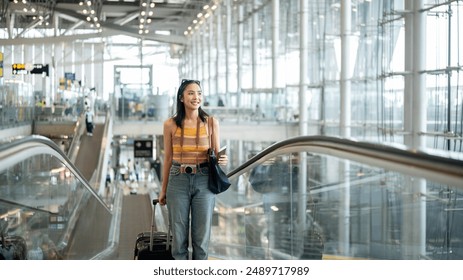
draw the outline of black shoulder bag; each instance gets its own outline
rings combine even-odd
[[[209,129],[210,133],[209,137],[210,147],[208,150],[209,174],[209,187],[210,191],[216,194],[221,193],[225,191],[229,188],[231,184],[227,176],[218,164],[218,160],[214,149],[212,145],[212,141],[213,129],[214,125],[212,116],[208,121]]]

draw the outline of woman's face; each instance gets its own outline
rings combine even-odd
[[[183,95],[180,101],[184,103],[185,109],[196,110],[201,106],[202,98],[202,91],[199,85],[195,83],[192,83],[188,84],[183,92]]]

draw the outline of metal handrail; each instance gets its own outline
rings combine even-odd
[[[438,182],[456,186],[463,188],[463,154],[433,150],[416,150],[408,149],[404,146],[395,144],[391,145],[377,143],[361,142],[349,139],[325,136],[300,136],[278,142],[265,149],[238,167],[227,174],[229,178],[234,178],[248,171],[252,168],[275,156],[288,153],[301,152],[315,153],[328,155],[372,165],[397,171],[403,174],[425,178]]]
[[[17,139],[9,143],[6,143],[0,146],[0,171],[8,168],[15,164],[20,162],[34,155],[42,154],[46,154],[54,156],[64,164],[76,177],[83,185],[97,200],[109,213],[111,211],[101,197],[94,190],[78,168],[70,160],[62,150],[50,139],[46,137],[38,135],[32,135],[23,138]]]

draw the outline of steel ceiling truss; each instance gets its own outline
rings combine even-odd
[[[184,45],[187,41],[183,34],[196,16],[210,0],[145,0],[125,1],[90,0],[100,21],[101,29],[96,29],[83,12],[87,0],[3,0],[0,8],[0,29],[7,30],[6,35],[0,33],[0,39],[3,43],[18,44],[13,40],[31,40],[35,39],[42,40],[51,34],[53,37],[66,35],[75,36],[85,33],[94,33],[94,37],[101,37],[122,34],[143,39]],[[139,34],[139,25],[138,18],[142,1],[155,2],[154,12],[151,18],[151,25],[147,34]],[[37,39],[37,32],[32,36],[27,33],[34,29],[54,29],[54,32],[40,32],[45,37]],[[157,33],[162,30],[162,35]]]

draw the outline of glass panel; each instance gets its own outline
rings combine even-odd
[[[89,259],[105,247],[107,240],[107,226],[108,216],[103,205],[96,203],[97,199],[91,196],[89,191],[66,166],[56,158],[47,154],[31,156],[31,157],[0,172],[0,257],[7,259]],[[94,226],[94,220],[106,227],[106,232],[99,233],[98,227]],[[95,236],[95,240],[88,238],[84,240],[79,239],[87,234]],[[91,215],[96,219],[87,219]],[[104,238],[100,239],[100,233]]]
[[[297,153],[278,156],[258,165],[235,180],[231,189],[218,197],[216,225],[213,229],[211,254],[230,259],[415,259],[463,259],[463,213],[462,186],[452,186],[444,185],[421,178],[411,177],[394,171],[318,154]]]

